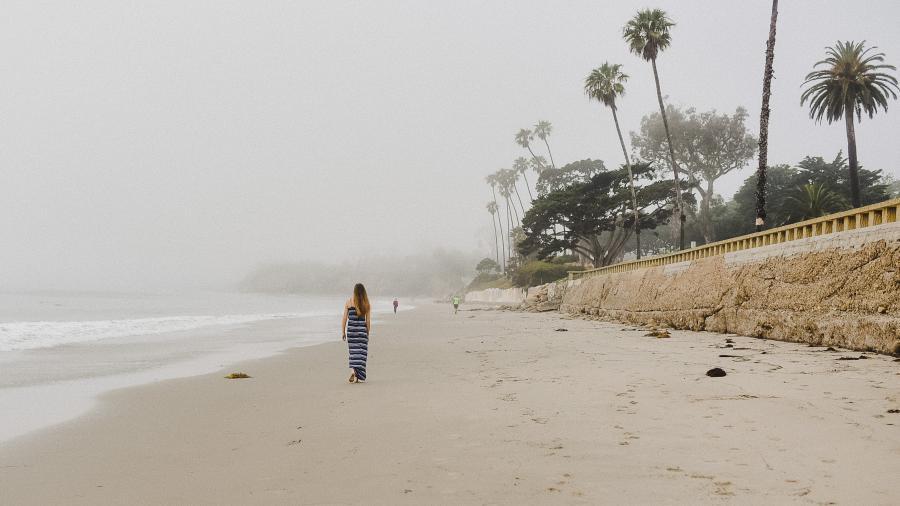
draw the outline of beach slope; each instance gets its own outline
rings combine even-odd
[[[900,458],[900,413],[888,412],[900,408],[900,365],[893,358],[851,353],[736,336],[674,330],[669,338],[646,337],[647,329],[569,318],[555,313],[533,314],[480,310],[461,311],[455,317],[444,306],[424,306],[411,311],[379,316],[373,328],[367,384],[347,385],[345,343],[333,342],[229,367],[220,373],[174,380],[111,392],[90,415],[0,445],[0,504],[656,504],[783,503],[900,504],[895,472]],[[230,371],[246,371],[252,379],[229,380],[222,377]],[[728,376],[712,378],[705,373],[720,366]]]

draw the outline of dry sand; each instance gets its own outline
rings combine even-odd
[[[823,351],[801,345],[731,336],[731,348],[723,335],[676,331],[662,340],[622,325],[569,319],[556,313],[530,314],[493,311],[462,311],[454,317],[442,306],[427,306],[397,315],[386,315],[374,326],[368,384],[347,385],[345,344],[329,343],[231,367],[217,374],[168,381],[109,393],[91,415],[0,445],[0,504],[14,504],[900,504],[900,413],[887,412],[900,408],[900,364],[890,357],[870,355],[866,360],[838,361],[861,353]],[[248,372],[253,379],[227,380],[222,376],[233,369]],[[704,373],[716,365],[728,371],[725,378],[709,378]]]

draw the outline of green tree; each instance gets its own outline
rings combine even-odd
[[[596,172],[590,175],[585,172],[568,172],[573,179],[568,183],[537,198],[523,220],[525,239],[519,245],[519,252],[526,255],[536,253],[539,258],[545,259],[570,249],[590,259],[594,266],[608,265],[620,259],[633,229],[630,222],[634,217],[630,209],[631,203],[628,171],[623,167],[617,170]],[[649,182],[637,190],[640,209],[641,228],[653,228],[671,218],[672,210],[668,203],[674,199],[672,182],[667,180],[652,182],[653,170],[648,164],[638,163],[632,165],[633,174],[637,180],[645,179]],[[585,160],[580,165],[589,167],[603,166],[599,161]],[[563,225],[562,231],[556,232],[553,225]]]
[[[499,272],[499,264],[492,259],[488,258],[484,258],[476,265],[476,274],[493,274]]]
[[[534,127],[534,134],[540,139],[544,142],[549,154],[551,162],[551,166],[555,169],[555,162],[553,159],[552,152],[549,145],[548,139],[552,131],[552,126],[549,121],[541,120]]]
[[[738,107],[733,115],[717,114],[715,110],[698,113],[692,107],[685,110],[668,105],[667,110],[669,130],[674,141],[676,162],[686,173],[691,188],[700,194],[700,208],[697,220],[703,240],[708,243],[718,240],[711,214],[711,204],[716,197],[715,182],[724,175],[745,167],[755,154],[757,141],[747,130],[745,122],[748,115],[745,109]],[[632,142],[643,159],[662,165],[670,154],[665,127],[660,115],[654,112],[642,119],[639,134],[632,133]]]
[[[674,26],[673,22],[669,19],[664,11],[657,9],[647,9],[638,12],[626,25],[623,30],[623,37],[632,53],[639,56],[645,60],[651,62],[657,94],[659,108],[665,130],[670,153],[669,162],[673,173],[674,191],[679,219],[679,248],[684,250],[684,228],[685,216],[678,167],[676,162],[667,120],[659,79],[656,61],[660,52],[668,48],[671,42],[670,28]]]
[[[837,199],[824,208],[829,212],[836,212],[850,208],[849,174],[847,160],[840,152],[830,163],[819,156],[807,156],[795,166],[783,165],[767,167],[767,226],[776,227],[800,221],[804,213],[797,213],[796,200],[804,196],[797,190],[808,185],[819,186],[836,195]],[[754,228],[748,218],[753,216],[756,202],[755,195],[756,182],[754,176],[746,179],[731,200],[713,211],[713,217],[722,239],[754,232]],[[860,167],[858,175],[862,184],[861,200],[863,205],[880,202],[890,198],[887,179],[880,170],[870,170]]]
[[[789,210],[791,222],[797,222],[827,215],[846,208],[846,202],[835,192],[829,189],[824,183],[810,183],[797,188],[795,194],[788,197],[785,202]]]
[[[766,175],[768,147],[768,129],[770,112],[769,103],[771,92],[771,82],[773,74],[774,51],[776,35],[777,12],[778,0],[773,0],[770,21],[769,37],[767,43],[766,56],[764,70],[762,101],[760,117],[760,130],[757,173],[756,206],[756,216],[755,225],[757,232],[765,227],[766,213]]]
[[[576,183],[585,182],[598,173],[605,171],[605,166],[603,160],[586,159],[570,163],[558,169],[546,168],[541,172],[536,185],[537,192],[539,197],[553,191],[564,188]]]
[[[886,193],[888,194],[888,198],[900,198],[900,180],[897,180],[892,177],[886,177],[884,181],[886,188]]]
[[[755,175],[746,179],[730,201],[726,203],[718,209],[713,209],[713,218],[721,240],[755,232],[755,224],[749,219],[755,215],[757,201],[756,197],[757,179]],[[798,171],[786,164],[767,167],[767,214],[766,223],[771,227],[777,227],[788,223],[790,218],[785,201],[797,187]]]
[[[632,170],[627,148],[624,142],[617,116],[617,110],[616,99],[625,93],[624,85],[629,76],[621,72],[621,64],[610,64],[606,62],[600,67],[593,70],[585,80],[584,89],[588,97],[601,103],[611,110],[624,158],[629,177],[629,182],[634,216],[633,223],[636,242],[636,258],[641,259],[640,230],[640,220]]]
[[[826,48],[827,58],[814,64],[814,68],[823,67],[808,74],[803,85],[808,86],[801,96],[801,105],[809,101],[810,117],[819,123],[824,118],[829,124],[844,119],[848,144],[851,202],[855,208],[861,204],[854,116],[860,121],[864,111],[871,119],[880,107],[886,112],[889,99],[896,99],[900,88],[896,78],[884,71],[896,70],[894,66],[883,63],[885,53],[873,53],[876,47],[865,48],[865,42],[838,41],[835,46]]]
[[[821,157],[806,157],[797,164],[797,174],[794,186],[802,186],[806,184],[821,184],[827,187],[848,203],[852,201],[851,186],[848,167],[848,160],[839,152],[831,162],[827,162]],[[860,189],[859,197],[861,205],[869,205],[887,200],[890,196],[881,170],[870,170],[860,167],[856,171]]]

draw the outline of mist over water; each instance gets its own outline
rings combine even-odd
[[[368,280],[391,291],[405,288],[382,274],[401,271],[407,257],[443,251],[470,260],[492,255],[493,231],[484,207],[490,196],[483,177],[526,153],[512,141],[514,133],[542,118],[553,122],[553,154],[559,164],[587,158],[603,159],[611,168],[621,162],[615,131],[602,107],[588,102],[581,89],[585,73],[606,60],[623,62],[632,81],[619,108],[624,132],[637,130],[640,118],[656,108],[650,68],[629,55],[617,28],[644,4],[597,2],[408,2],[157,2],[138,5],[126,2],[42,3],[9,0],[0,21],[0,56],[8,69],[0,86],[0,241],[0,290],[117,290],[233,288],[270,266],[307,265],[339,271],[335,283]],[[725,112],[743,106],[756,118],[769,7],[765,2],[717,4],[663,0],[653,3],[675,18],[677,41],[658,63],[667,103]],[[781,5],[769,146],[771,163],[794,163],[807,155],[831,157],[846,145],[842,125],[815,126],[798,103],[800,83],[812,64],[836,38],[870,39],[895,63],[900,55],[900,37],[894,24],[899,4],[883,1],[865,4],[879,16],[857,16],[851,3],[822,5],[810,0]],[[865,167],[897,175],[899,115],[890,113],[858,125],[860,160]],[[718,182],[719,191],[728,197],[751,171],[745,167]],[[425,280],[420,291],[446,292],[448,287]],[[282,283],[296,290],[297,273]]]

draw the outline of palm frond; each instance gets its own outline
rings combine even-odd
[[[842,120],[847,113],[854,113],[860,120],[863,113],[872,118],[880,109],[886,111],[889,99],[896,99],[900,90],[897,78],[884,70],[896,70],[895,66],[884,63],[885,54],[877,51],[877,46],[866,47],[865,42],[837,41],[835,45],[826,48],[826,58],[815,63],[813,69],[821,68],[807,74],[803,84],[806,88],[801,95],[801,106],[809,102],[810,118],[819,123],[823,118],[830,123]]]

